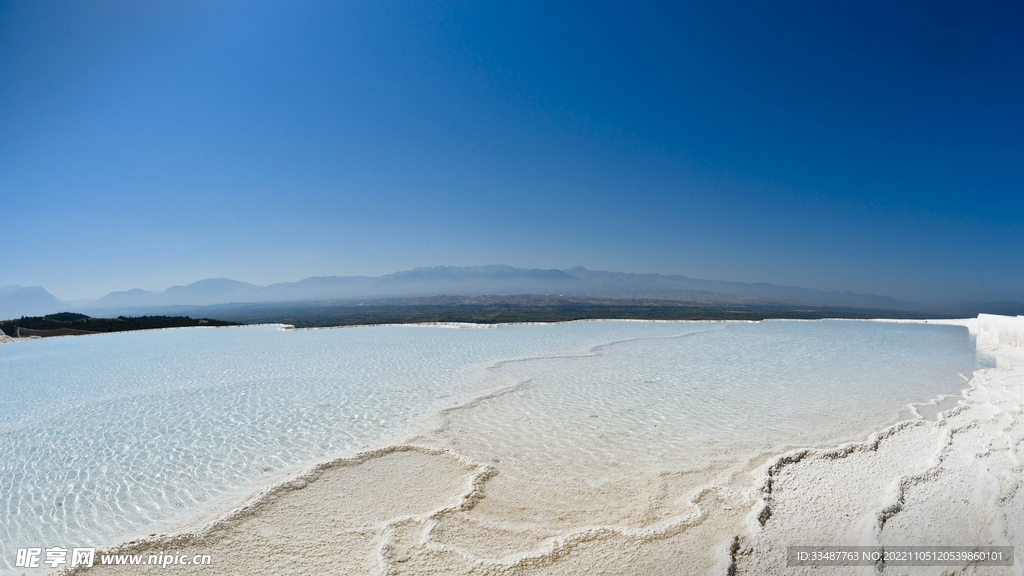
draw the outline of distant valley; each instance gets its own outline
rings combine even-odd
[[[980,312],[1011,314],[1024,313],[1024,304],[1013,302],[962,305],[939,309],[884,296],[773,285],[696,279],[678,275],[646,274],[594,271],[579,267],[562,270],[527,269],[501,265],[474,267],[440,267],[418,268],[377,277],[355,276],[326,276],[261,286],[224,278],[208,279],[156,292],[135,289],[113,292],[95,301],[62,302],[42,287],[0,286],[0,319],[39,316],[72,309],[97,317],[164,314],[193,313],[205,307],[253,308],[245,305],[303,303],[306,309],[368,300],[411,299],[443,296],[450,297],[511,296],[520,295],[621,300],[653,300],[682,302],[716,308],[733,304],[748,310],[763,307],[796,310],[800,307],[881,311],[888,317],[894,312],[942,315],[974,315]]]

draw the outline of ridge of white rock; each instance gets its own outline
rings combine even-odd
[[[978,314],[978,333],[979,345],[994,343],[1019,348],[1024,348],[1024,316],[1004,316],[985,314]]]
[[[884,567],[884,574],[1009,574],[1024,576],[1024,563],[1019,552],[1024,534],[1024,372],[1024,317],[980,315],[978,319],[961,321],[965,326],[976,325],[978,349],[997,358],[997,367],[977,370],[955,408],[940,413],[937,421],[905,421],[876,434],[866,442],[854,442],[830,449],[802,449],[791,452],[764,467],[761,490],[762,507],[749,517],[749,534],[742,535],[734,552],[731,574],[880,574],[881,567],[787,567],[786,548],[793,545],[954,546],[1015,546],[1015,561],[1012,567],[986,568],[960,566]]]

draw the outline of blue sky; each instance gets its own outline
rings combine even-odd
[[[134,286],[154,290],[216,276],[264,284],[319,275],[377,275],[418,266],[495,264],[547,268],[584,267],[869,292],[919,301],[1024,299],[1024,4],[1016,0],[985,2],[577,2],[189,2],[0,0],[0,212],[5,238],[0,255],[0,284],[42,285],[62,299],[91,298]]]

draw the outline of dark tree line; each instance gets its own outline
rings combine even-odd
[[[137,317],[121,316],[114,318],[92,318],[82,314],[65,312],[41,317],[24,317],[0,322],[0,329],[9,336],[16,336],[19,328],[36,331],[61,330],[65,331],[69,330],[100,333],[178,327],[203,326],[223,326],[240,325],[235,322],[229,322],[205,318],[195,319],[185,316],[141,316]]]

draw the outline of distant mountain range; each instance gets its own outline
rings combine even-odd
[[[224,278],[202,280],[185,286],[173,286],[159,293],[136,289],[111,293],[95,301],[74,303],[74,311],[99,316],[158,314],[170,307],[219,305],[237,303],[334,302],[364,299],[408,298],[443,295],[462,296],[531,294],[606,298],[680,300],[713,304],[761,304],[891,310],[973,315],[979,311],[997,313],[1024,313],[1024,303],[1014,302],[968,305],[940,310],[884,296],[763,284],[694,279],[679,275],[639,274],[587,270],[581,267],[564,270],[526,269],[500,265],[474,267],[436,267],[418,268],[377,277],[349,276],[310,277],[303,280],[260,286]],[[71,307],[40,287],[7,286],[0,288],[0,319],[39,315],[63,311]]]
[[[14,285],[0,287],[0,319],[7,319],[25,316],[33,316],[47,314],[61,311],[65,304],[41,287],[25,287]]]

